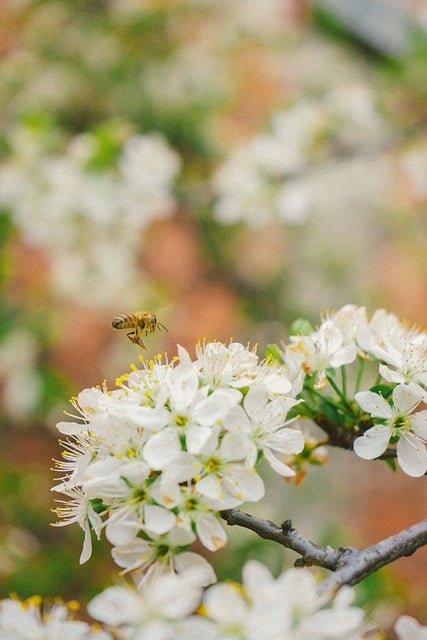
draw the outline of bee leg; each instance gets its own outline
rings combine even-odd
[[[141,331],[138,327],[136,329],[128,333],[127,334],[128,339],[134,344],[138,344],[142,349],[146,349],[145,345],[141,339]]]
[[[134,340],[135,343],[139,345],[142,349],[146,350],[146,347],[143,341],[139,338],[138,338]]]
[[[141,332],[144,331],[145,331],[145,336],[148,336],[149,333],[153,333],[155,330],[155,325],[153,326],[148,325],[148,326],[145,327],[145,326],[141,328]]]

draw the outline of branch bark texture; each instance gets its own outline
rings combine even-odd
[[[329,546],[321,546],[308,540],[292,527],[291,521],[287,520],[280,526],[269,521],[258,518],[236,508],[220,512],[222,516],[230,526],[237,525],[252,530],[262,538],[274,541],[296,552],[300,557],[295,561],[295,566],[319,566],[334,572],[319,585],[321,593],[333,593],[340,587],[345,585],[353,586],[382,567],[402,557],[411,555],[419,548],[427,544],[427,519],[411,526],[373,545],[361,550],[350,547],[340,547],[336,549]]]

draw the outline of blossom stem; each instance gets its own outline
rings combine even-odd
[[[354,394],[355,394],[359,391],[363,374],[364,370],[365,363],[365,359],[359,356],[358,359],[358,365],[355,384],[355,389]]]
[[[332,399],[313,388],[308,388],[306,387],[305,389],[308,393],[317,397],[321,399],[322,402],[327,404],[331,406],[332,408],[336,409],[336,404]],[[314,409],[313,410],[311,406],[310,407],[312,414],[311,416],[314,420],[318,414],[318,411]],[[305,402],[308,406],[309,404],[306,398]]]
[[[341,366],[341,375],[342,387],[342,391],[345,397],[347,396],[347,381],[346,370],[345,366]]]
[[[328,381],[331,386],[343,402],[347,409],[352,410],[344,391],[340,389],[333,379],[328,375],[326,375]]]

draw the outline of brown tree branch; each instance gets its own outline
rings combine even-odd
[[[250,514],[243,512],[236,508],[233,509],[221,511],[221,515],[230,526],[237,525],[251,530],[258,534],[262,538],[271,540],[277,542],[283,546],[296,552],[302,556],[297,562],[301,567],[301,562],[305,565],[314,565],[324,567],[334,571],[339,565],[341,551],[335,550],[331,547],[322,547],[310,541],[302,536],[297,530],[293,528],[290,520],[285,521],[281,526],[275,524],[270,521],[260,519]]]
[[[321,592],[334,592],[343,585],[353,586],[382,567],[402,557],[411,555],[419,548],[427,544],[427,518],[381,541],[362,550],[353,549],[345,558],[343,564],[335,573],[324,580],[320,586]]]
[[[270,521],[263,520],[235,508],[228,510],[222,511],[221,515],[230,526],[237,525],[252,530],[262,538],[274,541],[298,553],[301,557],[296,560],[295,566],[319,566],[335,572],[320,584],[319,589],[322,593],[335,591],[343,585],[353,586],[382,567],[401,557],[412,555],[417,549],[427,544],[427,519],[409,527],[371,546],[361,550],[350,547],[340,547],[336,549],[329,546],[322,547],[310,541],[293,528],[290,520],[286,520],[281,526],[275,524]]]

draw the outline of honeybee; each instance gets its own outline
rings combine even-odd
[[[153,333],[156,329],[168,331],[166,327],[157,320],[157,316],[153,313],[146,311],[139,311],[131,314],[121,314],[112,320],[112,327],[119,330],[132,329],[127,335],[128,339],[133,343],[138,345],[143,349],[147,349],[140,336],[145,332],[146,337],[149,333]]]

